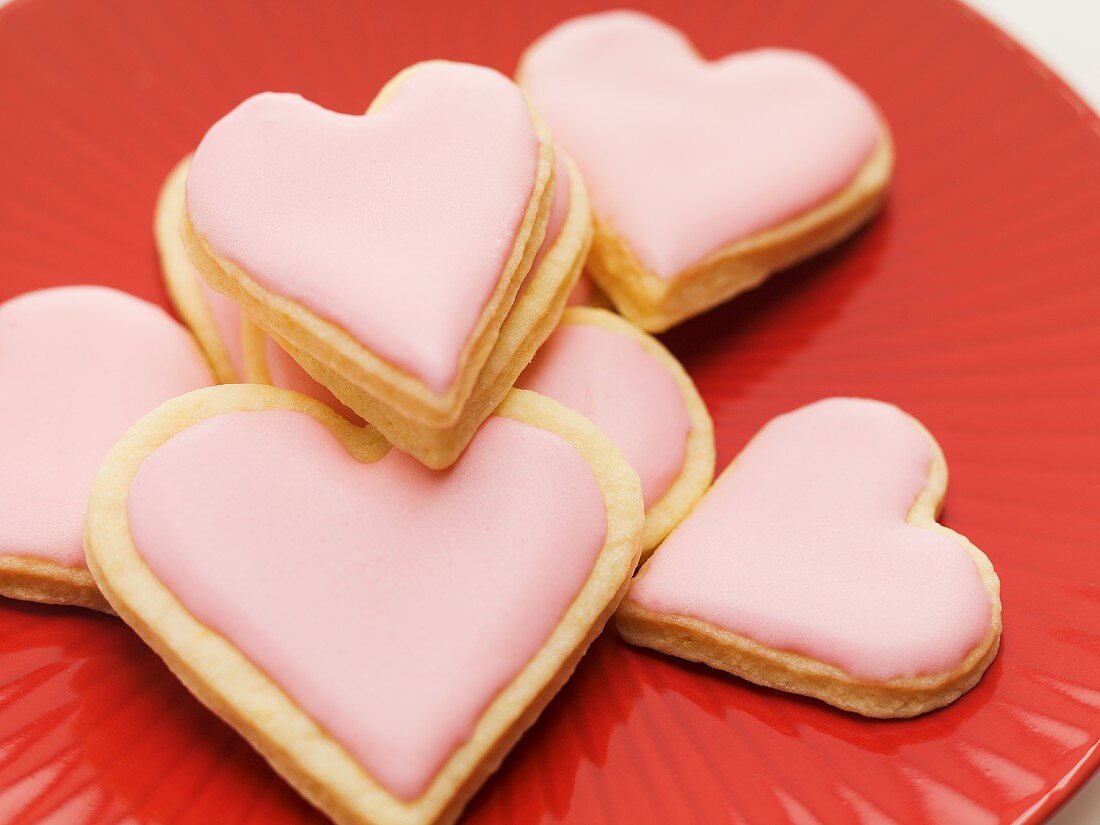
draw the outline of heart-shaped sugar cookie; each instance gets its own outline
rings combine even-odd
[[[180,316],[191,329],[210,360],[221,383],[247,382],[268,384],[300,392],[332,406],[354,422],[362,423],[362,418],[336,398],[330,390],[316,381],[283,349],[246,318],[236,302],[207,286],[186,253],[180,233],[185,210],[184,186],[191,155],[186,156],[173,168],[164,182],[156,206],[154,229],[166,287]],[[590,218],[582,180],[558,153],[552,206],[543,242],[498,341],[503,353],[516,336],[527,340],[512,358],[490,356],[489,372],[496,361],[500,370],[511,362],[526,364],[551,327],[560,300],[556,295],[548,301],[547,294],[563,291],[574,277],[577,281],[566,302],[567,306],[606,305],[606,301],[588,277],[579,272],[591,240]],[[338,381],[354,396],[355,388]],[[523,297],[535,283],[534,294]],[[540,271],[548,256],[547,270]]]
[[[261,386],[222,386],[180,398],[139,422],[116,446],[100,471],[89,508],[87,536],[90,567],[111,603],[203,701],[243,733],[299,790],[338,822],[406,825],[451,821],[569,674],[624,593],[639,552],[642,506],[639,480],[611,444],[584,418],[534,393],[515,391],[483,426],[457,464],[443,472],[431,471],[310,398]]]
[[[553,149],[547,132],[515,85],[496,71],[471,65],[436,61],[413,66],[391,81],[365,115],[336,114],[294,95],[265,93],[245,101],[210,129],[197,149],[188,174],[184,237],[192,258],[209,284],[236,299],[264,330],[291,344],[373,397],[393,405],[409,423],[453,424],[461,415],[546,230],[553,182]]]
[[[0,304],[0,500],[0,593],[17,598],[109,609],[87,571],[82,538],[85,508],[96,470],[114,443],[136,420],[170,398],[210,384],[214,378],[190,335],[158,307],[110,288],[90,287],[58,287],[29,293]]]
[[[538,40],[523,56],[517,75],[553,131],[555,139],[576,161],[589,187],[598,227],[589,270],[622,312],[648,330],[661,330],[756,284],[772,271],[809,255],[851,232],[877,210],[890,175],[892,152],[886,128],[867,97],[828,64],[812,55],[777,48],[737,53],[714,62],[704,61],[680,32],[646,15],[622,11],[580,17],[562,24]]]
[[[576,307],[566,311],[561,322],[515,385],[551,398],[588,417],[617,446],[640,477],[646,509],[646,521],[642,544],[644,557],[679,523],[709,486],[713,476],[715,453],[713,426],[705,404],[684,368],[659,342],[616,314],[601,309]]]
[[[347,378],[277,335],[274,339],[318,382],[328,388],[342,403],[383,432],[390,442],[432,468],[448,467],[460,453],[483,420],[495,409],[544,341],[554,331],[580,274],[592,240],[591,216],[585,187],[574,165],[560,152],[555,158],[557,170],[554,179],[552,205],[544,240],[519,292],[460,417],[450,424],[409,423],[395,405],[369,396]],[[274,362],[264,367],[262,351],[255,346],[255,337],[246,330],[246,373],[250,380],[266,381],[277,376]]]
[[[999,581],[988,559],[965,538],[935,521],[946,487],[947,467],[936,443],[920,424],[892,405],[863,399],[837,398],[821,401],[774,419],[755,436],[694,510],[654,554],[635,581],[619,615],[619,630],[627,640],[724,669],[760,684],[813,696],[845,709],[876,717],[909,717],[947,704],[975,685],[997,652],[1001,629]]]

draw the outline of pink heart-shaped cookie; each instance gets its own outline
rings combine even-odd
[[[679,523],[709,486],[713,476],[715,453],[713,426],[705,404],[683,366],[659,342],[619,316],[601,309],[576,307],[566,311],[559,326],[515,385],[552,398],[590,419],[618,447],[640,478],[646,509],[646,521],[642,544],[644,557]]]
[[[405,399],[411,414],[451,421],[458,416],[542,237],[549,209],[552,148],[518,88],[499,73],[482,67],[439,61],[421,64],[398,76],[364,116],[333,113],[294,95],[265,93],[247,100],[211,128],[195,153],[187,179],[188,247],[208,282],[242,302],[260,325],[377,394]]]
[[[755,436],[690,515],[654,554],[635,581],[620,613],[619,628],[628,640],[711,664],[759,683],[817,697],[837,706],[871,716],[911,716],[949,703],[975,684],[996,653],[1001,630],[999,582],[988,559],[965,538],[934,521],[946,487],[946,464],[936,443],[921,425],[892,405],[864,399],[837,398],[821,401],[774,419]]]
[[[190,335],[159,308],[116,290],[91,286],[55,288],[29,293],[0,305],[0,498],[0,593],[19,598],[108,609],[87,570],[82,538],[85,509],[95,472],[110,449],[131,424],[166,400],[212,383],[210,370]]]
[[[827,63],[809,54],[776,48],[738,53],[713,62],[704,61],[680,32],[650,17],[634,12],[611,12],[569,20],[541,38],[525,53],[517,75],[562,146],[575,159],[587,182],[599,224],[590,269],[620,308],[650,329],[662,328],[759,281],[768,270],[809,253],[865,217],[868,205],[860,198],[835,214],[805,217],[846,190],[881,150],[889,152],[885,128],[868,98]],[[801,218],[805,224],[778,238],[762,236]],[[890,172],[888,158],[883,164],[877,189],[883,188]],[[753,240],[752,248],[725,253]]]
[[[180,232],[185,212],[184,184],[191,156],[178,162],[165,180],[157,203],[154,226],[166,286],[180,315],[191,328],[211,360],[222,383],[244,381],[274,385],[306,394],[338,410],[352,421],[362,423],[362,418],[337,398],[332,391],[313,378],[283,349],[246,317],[235,301],[211,289],[203,280],[187,255]],[[590,216],[582,183],[561,152],[556,155],[552,204],[543,241],[498,338],[499,351],[491,354],[481,377],[496,389],[479,405],[490,411],[554,326],[560,309],[562,286],[578,278],[566,304],[599,303],[600,297],[592,282],[577,271],[583,265],[591,235]],[[346,392],[355,393],[345,382],[333,382]],[[470,434],[476,429],[477,419],[468,424]],[[426,449],[424,434],[419,432],[418,441]],[[394,442],[416,454],[409,445]]]
[[[584,418],[532,393],[514,392],[451,468],[439,473],[388,447],[371,428],[357,428],[319,403],[293,393],[260,386],[226,386],[181,398],[135,425],[103,465],[88,513],[88,552],[92,570],[117,612],[159,651],[197,695],[246,735],[294,785],[339,822],[407,823],[450,821],[554,693],[621,598],[638,556],[643,507],[637,478],[603,436]]]

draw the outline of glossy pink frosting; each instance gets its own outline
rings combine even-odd
[[[871,400],[834,397],[776,418],[760,431],[692,513],[665,541],[631,589],[629,599],[652,611],[694,617],[777,649],[797,652],[838,667],[855,677],[877,680],[954,671],[990,632],[991,601],[968,550],[947,535],[907,524],[907,514],[926,484],[934,451],[926,435],[896,407]]]
[[[529,50],[521,67],[522,81],[559,142],[578,164],[585,177],[595,212],[625,237],[646,267],[662,277],[672,277],[717,249],[781,223],[826,200],[846,185],[866,162],[880,139],[881,126],[873,106],[863,93],[824,61],[803,52],[769,48],[734,54],[710,63],[701,59],[682,33],[646,15],[620,11],[575,18],[552,30]]]
[[[33,291],[0,305],[0,468],[0,554],[31,557],[78,569],[86,566],[82,537],[85,508],[95,474],[110,448],[136,420],[170,398],[213,383],[207,364],[189,334],[158,307],[124,293],[102,287],[80,286]]]
[[[129,492],[129,522],[137,548],[154,573],[199,621],[227,638],[396,796],[409,800],[421,794],[444,762],[468,737],[488,704],[540,650],[591,573],[605,537],[606,513],[596,479],[571,445],[552,433],[507,419],[490,418],[454,467],[433,472],[396,450],[373,465],[355,461],[325,427],[301,412],[268,411],[228,414],[202,422],[173,437],[144,462]]]
[[[566,323],[557,329],[539,351],[535,359],[517,382],[517,386],[551,397],[590,419],[620,450],[640,477],[646,508],[660,500],[682,471],[691,422],[681,391],[668,369],[655,360],[631,336],[590,324]]]
[[[555,180],[550,213],[543,242],[537,252],[531,267],[532,274],[538,269],[548,251],[552,248],[559,238],[571,205],[571,184],[567,167],[560,153],[555,156]]]
[[[241,309],[235,301],[210,288],[195,269],[194,275],[211,316],[234,369],[239,377],[244,377],[243,350],[241,328]]]
[[[503,272],[537,179],[538,139],[522,94],[506,77],[492,70],[465,64],[431,63],[416,70],[382,109],[370,115],[335,114],[296,95],[267,93],[248,99],[210,129],[194,155],[187,181],[187,207],[194,226],[219,255],[237,263],[262,286],[339,325],[372,351],[423,381],[434,393],[444,393],[456,379],[461,356]]]

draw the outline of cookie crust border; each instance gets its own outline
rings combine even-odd
[[[499,332],[544,237],[553,193],[554,151],[548,128],[524,96],[539,145],[536,177],[530,200],[516,235],[513,248],[495,287],[461,354],[457,378],[443,395],[431,391],[421,379],[396,367],[355,339],[348,331],[292,300],[265,289],[233,261],[220,257],[195,229],[185,208],[182,233],[190,258],[210,286],[237,301],[249,316],[268,334],[295,349],[309,353],[311,361],[331,371],[373,398],[385,399],[412,428],[426,423],[441,426],[455,424],[468,402],[475,383],[498,338]],[[449,61],[422,61],[402,70],[384,86],[367,110],[367,116],[387,104],[407,78],[422,67]]]
[[[376,825],[423,825],[454,822],[467,802],[563,684],[624,596],[640,552],[642,509],[640,483],[621,455],[589,421],[555,402],[529,392],[513,390],[497,413],[555,433],[570,443],[591,468],[603,494],[607,516],[606,540],[587,580],[542,649],[487,706],[469,739],[451,755],[420,797],[407,803],[393,796],[230,642],[199,623],[149,569],[134,546],[127,519],[128,490],[144,459],[178,433],[206,419],[233,412],[286,409],[309,414],[326,426],[354,456],[368,463],[387,453],[389,447],[374,429],[354,426],[323,404],[291,391],[254,385],[230,385],[199,390],[168,402],[138,422],[113,449],[95,479],[84,538],[90,571],[115,610],[147,642],[203,703],[238,730],[300,793],[337,822]]]
[[[832,665],[799,653],[773,648],[691,616],[652,612],[631,601],[628,593],[616,616],[617,630],[626,641],[684,659],[700,662],[760,685],[815,698],[838,708],[872,718],[910,718],[948,705],[976,685],[997,654],[1002,630],[1002,610],[999,579],[988,557],[963,535],[937,522],[947,488],[948,474],[946,459],[937,441],[919,420],[895,407],[926,436],[933,450],[926,486],[918,495],[905,519],[911,525],[943,534],[964,548],[973,560],[990,600],[991,620],[988,634],[953,671],[880,681],[859,679]],[[736,457],[722,475],[736,471]],[[767,429],[766,423],[753,439]],[[638,576],[646,574],[644,565]]]
[[[99,590],[90,572],[85,569],[69,567],[39,558],[11,555],[0,555],[0,596],[31,602],[82,607],[110,614],[114,612]]]
[[[172,169],[166,177],[159,192],[154,211],[153,233],[165,287],[174,309],[195,337],[214,374],[217,383],[235,383],[242,380],[233,363],[212,311],[203,294],[194,269],[181,236],[181,223],[185,210],[185,182],[193,153],[188,153]]]

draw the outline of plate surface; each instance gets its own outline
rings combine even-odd
[[[979,686],[947,710],[904,723],[867,721],[623,645],[611,632],[600,638],[574,678],[469,808],[468,823],[963,822],[1035,821],[1062,801],[1094,767],[1100,730],[1100,259],[1100,123],[1072,93],[1002,34],[949,0],[638,3],[685,29],[709,57],[757,45],[786,45],[820,52],[871,93],[893,127],[900,161],[891,201],[881,219],[842,247],[665,336],[693,374],[716,419],[721,467],[770,416],[825,395],[859,394],[895,401],[924,421],[943,443],[952,471],[944,520],[988,552],[1002,578],[1005,628],[1001,653]],[[0,300],[37,286],[86,282],[110,284],[165,304],[150,233],[154,197],[164,174],[214,120],[250,93],[266,89],[297,91],[337,110],[361,111],[385,78],[415,59],[447,56],[512,69],[524,45],[557,21],[585,9],[574,0],[527,9],[504,3],[223,2],[219,0],[18,0],[0,11]],[[3,602],[0,606],[0,821],[8,823],[295,823],[321,821],[234,734],[195,702],[120,622],[91,613]]]

